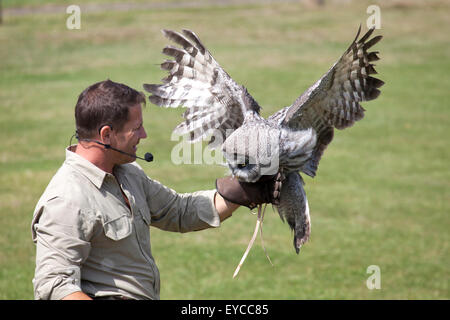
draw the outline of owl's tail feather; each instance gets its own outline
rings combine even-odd
[[[311,221],[309,211],[309,206],[303,186],[304,182],[300,175],[296,172],[291,172],[286,177],[283,183],[280,195],[280,203],[276,207],[283,222],[286,220],[290,228],[294,233],[294,239],[293,243],[296,253],[299,254],[301,247],[309,240],[311,231]]]

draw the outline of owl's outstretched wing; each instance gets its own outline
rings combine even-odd
[[[317,143],[310,160],[304,167],[302,171],[314,178],[321,157],[328,144],[333,140],[334,128],[345,129],[364,117],[364,111],[359,102],[373,100],[379,96],[380,92],[378,88],[382,86],[384,82],[371,76],[377,73],[374,68],[373,61],[379,60],[378,52],[368,52],[367,50],[377,43],[383,37],[379,35],[369,39],[374,30],[373,28],[358,40],[361,28],[360,26],[355,39],[337,62],[332,66],[330,70],[300,96],[292,105],[281,110],[274,114],[268,119],[277,123],[282,126],[286,126],[296,130],[312,128],[317,132]]]
[[[168,71],[169,75],[163,79],[163,84],[144,84],[144,89],[151,93],[149,100],[156,105],[166,107],[175,107],[182,106],[187,108],[183,115],[185,121],[179,124],[173,131],[181,135],[189,134],[189,141],[194,142],[214,133],[216,138],[218,132],[221,136],[223,142],[228,134],[242,125],[246,112],[250,110],[259,113],[260,107],[243,86],[239,85],[225,72],[208,51],[194,32],[185,29],[180,33],[168,30],[162,30],[164,36],[183,48],[167,46],[163,49],[163,53],[174,58],[174,60],[167,60],[161,64],[161,68]]]

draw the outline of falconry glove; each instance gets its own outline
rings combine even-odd
[[[251,209],[255,208],[258,204],[269,203],[277,205],[279,201],[281,187],[284,176],[281,172],[270,176],[263,176],[255,183],[244,182],[240,181],[236,178],[229,176],[217,179],[216,182],[216,188],[218,192],[224,199],[233,203],[245,206]]]

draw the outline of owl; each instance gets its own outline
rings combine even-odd
[[[304,243],[309,240],[311,229],[311,222],[308,203],[301,173],[314,177],[324,151],[333,139],[335,129],[345,129],[364,117],[364,110],[359,102],[372,100],[378,97],[380,93],[379,89],[385,82],[371,76],[376,73],[373,62],[379,60],[378,52],[368,50],[383,37],[379,35],[370,38],[374,30],[370,29],[360,38],[360,26],[356,37],[335,64],[316,82],[294,101],[292,105],[283,108],[266,119],[260,115],[261,107],[249,93],[245,87],[236,83],[216,61],[194,32],[184,29],[181,33],[163,29],[163,34],[177,46],[167,45],[162,52],[172,58],[163,62],[160,67],[168,72],[168,76],[162,80],[163,84],[144,84],[144,89],[150,93],[149,100],[156,105],[164,107],[185,107],[184,120],[173,131],[180,135],[187,135],[189,141],[194,142],[210,137],[209,145],[213,148],[220,147],[226,162],[233,176],[241,181],[255,182],[265,175],[281,174],[283,178],[280,194],[279,203],[275,206],[282,220],[287,222],[294,235],[293,245],[297,254]]]

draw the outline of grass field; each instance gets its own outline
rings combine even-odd
[[[258,239],[236,280],[231,276],[249,241],[256,218],[242,207],[219,228],[181,235],[152,229],[152,249],[161,273],[161,299],[449,299],[450,155],[448,140],[449,135],[450,7],[446,1],[418,1],[376,1],[380,7],[383,39],[377,46],[381,59],[377,64],[378,77],[386,82],[379,99],[363,105],[367,111],[365,119],[349,130],[337,132],[321,163],[316,179],[305,178],[312,219],[312,238],[297,257],[292,246],[292,233],[268,207],[264,226],[265,244],[274,266],[269,265]],[[67,30],[65,12],[47,14],[4,16],[0,34],[0,299],[32,299],[35,247],[31,240],[30,223],[34,207],[45,187],[64,159],[64,149],[74,131],[73,111],[78,94],[90,84],[108,78],[141,89],[143,83],[156,83],[164,76],[158,65],[165,57],[159,52],[167,42],[160,33],[161,28],[190,28],[199,35],[218,61],[237,82],[245,85],[263,108],[262,114],[266,116],[289,104],[332,65],[353,39],[360,23],[365,27],[367,6],[375,1],[351,1],[340,5],[335,1],[321,8],[309,7],[294,3],[232,5],[108,12],[82,13],[81,30]],[[145,125],[149,138],[140,144],[140,152],[150,151],[156,156],[153,164],[141,164],[148,175],[181,192],[213,188],[215,179],[226,172],[219,166],[173,165],[169,154],[178,141],[170,141],[171,131],[180,122],[182,110],[167,110],[148,104],[144,112]],[[378,265],[381,272],[381,290],[369,290],[366,286],[369,265]],[[40,1],[36,6],[47,3],[65,4],[65,1]],[[4,7],[13,7],[12,1],[5,1]]]

